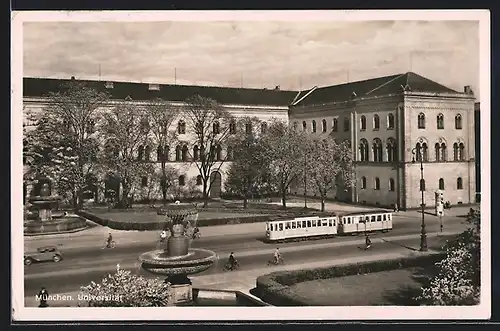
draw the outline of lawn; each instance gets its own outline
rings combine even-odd
[[[420,290],[428,278],[421,275],[429,275],[433,271],[420,268],[411,268],[390,271],[373,273],[320,280],[308,281],[290,286],[286,291],[301,301],[306,302],[312,306],[353,306],[410,305],[415,305],[411,298],[420,294]]]

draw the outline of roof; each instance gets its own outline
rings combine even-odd
[[[460,93],[447,87],[412,72],[388,76],[330,86],[316,88],[306,97],[300,102],[293,104],[304,106],[346,101],[353,99],[353,92],[356,98],[376,96],[401,93],[405,87],[414,92],[447,93]],[[301,97],[305,95],[305,93],[301,93]]]
[[[203,86],[175,85],[159,84],[160,90],[149,90],[149,83],[143,83],[119,82],[113,82],[113,89],[108,89],[105,87],[106,81],[78,80],[99,91],[108,91],[111,95],[112,99],[124,99],[128,96],[134,100],[151,100],[157,98],[161,98],[168,101],[176,101],[181,102],[196,94],[205,97],[211,98],[222,104],[262,105],[271,106],[288,106],[297,95],[297,91],[290,91],[271,89],[258,89]],[[70,79],[59,79],[45,78],[23,77],[23,93],[25,97],[45,97],[51,92],[56,92],[60,90],[62,84],[70,81]]]

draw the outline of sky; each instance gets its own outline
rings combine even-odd
[[[284,90],[303,90],[318,86],[331,85],[412,71],[461,92],[465,85],[470,85],[475,93],[479,97],[479,23],[475,21],[259,21],[210,21],[200,22],[164,21],[160,22],[25,22],[23,26],[23,63],[25,77],[96,79],[171,84],[223,86],[255,88],[273,88],[278,85]]]

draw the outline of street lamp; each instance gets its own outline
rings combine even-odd
[[[420,151],[419,149],[415,148],[412,151],[413,156],[412,159],[412,163],[415,163],[415,158],[417,151],[420,155],[421,156],[416,158],[419,159],[420,163],[420,172],[421,176],[420,181],[420,185],[419,185],[421,193],[421,212],[422,216],[421,223],[421,234],[420,247],[420,251],[427,251],[427,238],[425,221],[424,216],[424,188],[422,184],[424,180],[423,171],[423,156]]]

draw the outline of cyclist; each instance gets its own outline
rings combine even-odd
[[[200,231],[198,227],[195,227],[193,231],[193,239],[197,239],[198,238],[201,236]]]
[[[231,252],[228,259],[228,266],[229,270],[234,270],[235,267],[237,267],[238,263],[234,256],[234,254],[235,253]]]
[[[160,235],[160,242],[163,242],[167,237],[167,232],[164,230],[163,230]]]
[[[282,259],[279,249],[280,248],[276,248],[276,250],[274,252],[274,260],[275,264],[279,264],[281,259]]]
[[[111,248],[112,241],[112,237],[111,233],[109,233],[107,238],[106,241],[106,246],[107,248]]]

